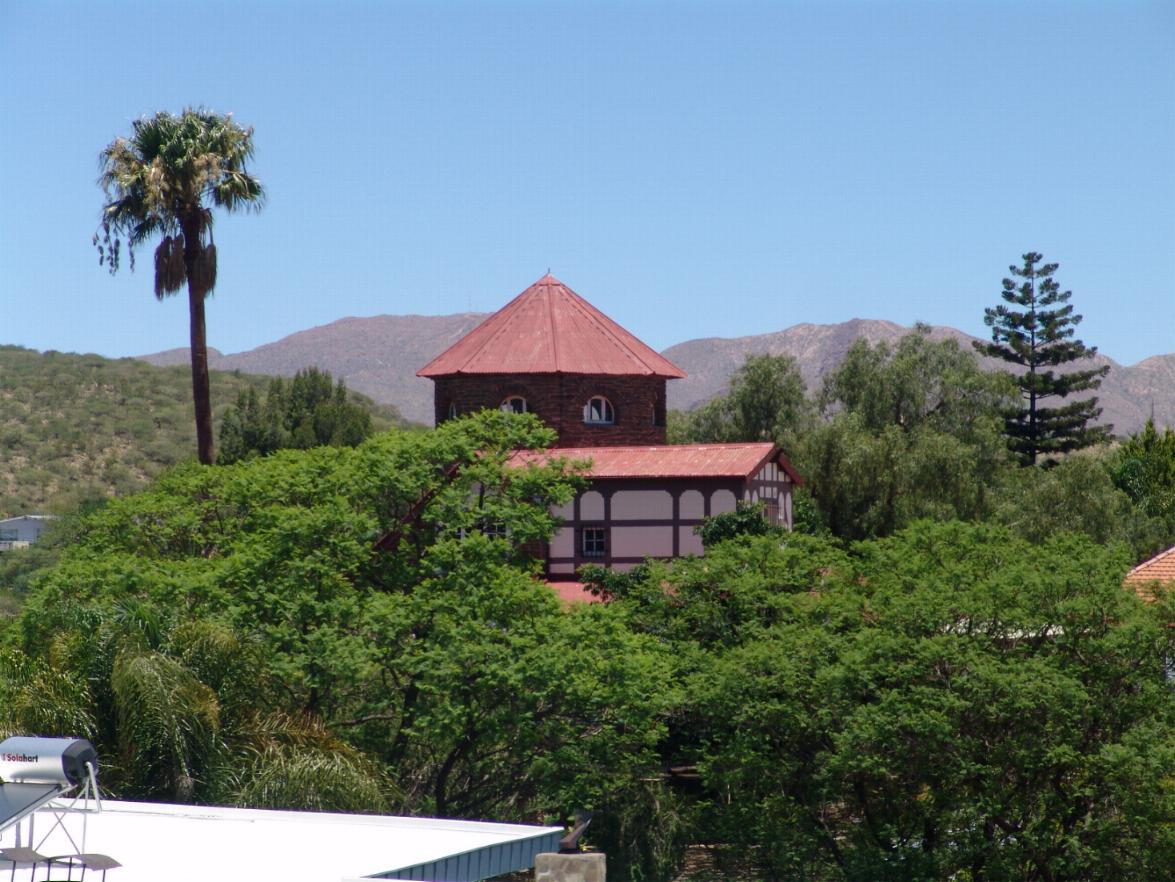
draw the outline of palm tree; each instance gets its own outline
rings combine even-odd
[[[212,206],[228,210],[259,210],[264,200],[264,189],[245,167],[253,152],[252,128],[242,128],[230,116],[188,108],[178,116],[163,112],[135,121],[131,138],[117,138],[100,153],[101,171],[99,182],[108,197],[101,218],[102,241],[94,234],[101,258],[112,274],[118,270],[121,244],[124,236],[134,270],[134,248],[158,235],[163,237],[154,254],[155,294],[160,299],[177,292],[187,282],[189,302],[192,378],[199,462],[213,463],[213,431],[208,370],[204,300],[215,288],[217,260],[212,235]]]

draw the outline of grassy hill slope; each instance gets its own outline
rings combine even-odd
[[[185,366],[156,367],[134,359],[111,360],[99,356],[36,351],[12,346],[0,346],[0,518],[25,513],[65,513],[85,501],[139,490],[166,467],[195,456],[195,433],[189,369]],[[250,386],[262,393],[272,378],[214,371],[212,375],[213,411],[217,425],[240,391]],[[352,394],[371,408],[377,430],[403,423],[395,408],[375,405],[367,397]]]

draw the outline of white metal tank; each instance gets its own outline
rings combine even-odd
[[[96,772],[98,760],[95,747],[86,739],[48,738],[13,736],[0,743],[0,783],[40,783],[72,786],[82,782],[87,777],[86,762],[90,763]]]

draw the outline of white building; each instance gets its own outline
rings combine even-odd
[[[101,810],[68,808],[64,799],[41,808],[0,833],[0,849],[31,847],[40,855],[107,854],[120,865],[109,870],[106,882],[228,882],[232,880],[280,880],[284,882],[349,882],[363,878],[430,880],[434,882],[470,882],[532,867],[536,854],[557,851],[563,828],[423,818],[259,810],[222,807],[103,801]],[[0,878],[42,882],[50,869],[44,864],[0,860]],[[66,879],[66,863],[54,863],[49,879]],[[92,866],[87,877],[99,882],[103,874]],[[74,879],[80,878],[80,866],[73,867]]]
[[[25,548],[38,540],[50,521],[56,520],[55,516],[39,515],[24,515],[0,520],[0,551],[5,551],[17,548]]]

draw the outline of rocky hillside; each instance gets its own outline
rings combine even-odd
[[[410,420],[432,423],[432,383],[414,375],[417,370],[479,323],[485,314],[467,313],[447,316],[385,316],[346,319],[298,333],[247,352],[212,356],[211,365],[216,369],[289,376],[302,367],[318,366],[345,380],[348,386],[379,402],[394,405]],[[838,364],[854,340],[861,336],[873,343],[899,338],[911,329],[888,321],[855,319],[834,325],[801,324],[778,332],[739,338],[703,338],[677,344],[662,353],[688,372],[688,378],[669,383],[669,405],[677,409],[689,409],[720,393],[748,354],[789,354],[796,358],[810,389],[818,389],[823,375]],[[1153,409],[1157,423],[1175,426],[1175,353],[1152,357],[1132,366],[1124,366],[1098,355],[1096,362],[1111,365],[1111,371],[1098,394],[1104,410],[1103,418],[1121,434],[1139,429]],[[143,357],[158,366],[187,362],[187,351],[181,349]],[[952,337],[968,348],[974,338],[956,329],[936,326],[932,333],[935,338]],[[993,368],[1005,367],[1001,362],[987,362]]]
[[[245,352],[228,355],[209,349],[209,364],[212,369],[289,377],[305,367],[317,367],[344,381],[349,389],[362,393],[379,403],[394,405],[406,419],[431,425],[433,418],[433,382],[414,376],[416,371],[487,317],[479,312],[447,316],[389,315],[364,318],[346,318],[301,332]],[[182,348],[140,357],[143,361],[162,366],[188,363],[188,349]]]
[[[0,346],[0,517],[32,513],[59,513],[73,510],[81,503],[139,490],[166,467],[195,456],[195,436],[190,374],[186,365],[157,367],[132,359],[111,360],[99,356],[36,351],[12,346]],[[217,424],[242,389],[253,388],[262,394],[272,380],[266,376],[214,372],[212,379],[213,410]],[[377,428],[399,424],[399,415],[391,408],[375,406],[373,416]]]

